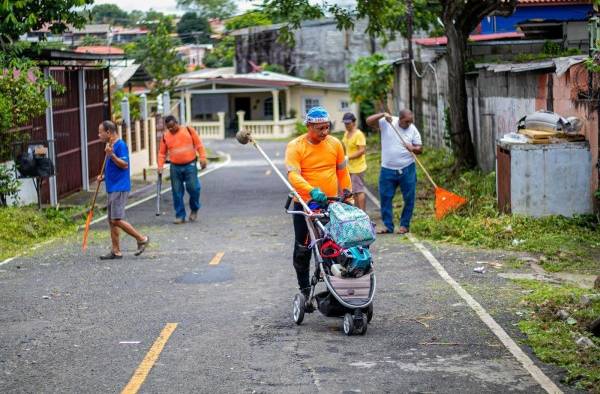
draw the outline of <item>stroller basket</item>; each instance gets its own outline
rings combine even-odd
[[[327,287],[336,299],[344,306],[348,308],[363,308],[368,306],[372,301],[375,291],[375,277],[373,273],[357,278],[339,278],[334,276],[326,275],[324,279]]]

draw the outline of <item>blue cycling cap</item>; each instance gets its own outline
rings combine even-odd
[[[320,106],[316,106],[311,108],[307,113],[305,119],[305,124],[314,123],[322,123],[330,121],[328,113],[326,109]]]

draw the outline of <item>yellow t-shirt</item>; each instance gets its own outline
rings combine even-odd
[[[353,135],[348,139],[348,132],[346,131],[342,140],[343,143],[346,149],[346,153],[349,157],[354,154],[359,150],[359,146],[366,146],[366,139],[364,134],[360,129],[356,129]],[[366,171],[367,167],[366,157],[366,153],[355,159],[350,159],[348,164],[349,172],[353,174],[360,173]]]
[[[314,188],[319,188],[328,196],[338,196],[343,189],[351,190],[351,183],[349,173],[345,161],[343,147],[340,141],[334,137],[329,136],[323,141],[315,145],[308,141],[305,134],[288,143],[285,158],[285,162],[288,172],[288,178],[291,184],[305,201],[310,201],[310,191]]]

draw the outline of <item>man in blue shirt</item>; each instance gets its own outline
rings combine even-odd
[[[107,208],[107,212],[111,233],[112,248],[109,253],[100,257],[101,260],[114,259],[120,259],[123,257],[120,249],[119,236],[119,229],[121,229],[131,236],[135,238],[137,242],[137,250],[134,255],[138,256],[143,252],[149,243],[149,237],[141,234],[129,223],[124,220],[125,216],[125,207],[129,193],[131,189],[128,148],[124,141],[119,137],[116,125],[111,121],[106,120],[99,125],[99,137],[106,145],[105,149],[106,161],[104,172],[104,176],[98,178],[98,182],[105,181],[106,189],[108,195]]]

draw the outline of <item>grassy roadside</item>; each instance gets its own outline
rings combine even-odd
[[[532,281],[516,281],[528,294],[520,304],[527,309],[523,311],[524,319],[519,322],[519,329],[528,336],[524,342],[531,347],[541,361],[559,366],[565,369],[564,382],[589,391],[593,393],[600,393],[600,338],[593,335],[589,330],[589,326],[592,321],[600,316],[600,292],[569,286],[560,286]]]
[[[532,252],[542,256],[541,265],[548,271],[568,271],[589,274],[600,274],[600,224],[597,217],[592,215],[569,218],[560,217],[532,218],[523,216],[500,214],[497,209],[494,173],[487,174],[474,170],[453,174],[451,169],[454,162],[451,154],[444,150],[427,149],[420,158],[436,182],[442,187],[468,198],[468,204],[457,213],[449,215],[440,221],[435,220],[433,213],[434,196],[432,187],[419,168],[418,177],[416,209],[411,226],[411,231],[421,238],[474,247]],[[368,166],[366,182],[373,190],[377,190],[380,164],[379,136],[373,136],[368,139],[369,152],[367,156]],[[395,201],[395,215],[399,215],[402,205],[401,193],[397,193]]]
[[[453,244],[482,248],[529,252],[540,256],[540,264],[546,271],[565,271],[588,274],[600,274],[600,224],[597,217],[591,215],[572,218],[550,217],[537,219],[523,216],[500,214],[497,209],[494,173],[486,174],[476,170],[453,174],[452,167],[454,162],[450,153],[443,150],[427,149],[420,158],[438,184],[445,188],[468,198],[469,203],[459,211],[437,222],[434,217],[433,204],[434,198],[433,189],[419,168],[416,207],[411,227],[411,231],[421,238]],[[600,394],[600,340],[589,331],[589,324],[600,315],[600,291],[579,288],[568,285],[556,285],[531,281],[517,281],[524,294],[517,308],[521,309],[518,327],[526,336],[525,343],[530,346],[541,361],[559,366],[565,370],[564,382]],[[378,136],[368,138],[368,167],[365,181],[373,190],[377,190],[380,164],[380,144]],[[400,214],[402,200],[399,192],[394,202],[396,216]],[[513,262],[507,261],[507,266],[511,266]]]
[[[36,206],[28,206],[26,207],[0,207],[0,261],[5,259],[27,251],[33,246],[47,240],[71,234],[75,232],[80,223],[71,218],[82,210],[78,209],[61,209],[57,210],[53,208],[45,209],[39,212]]]

